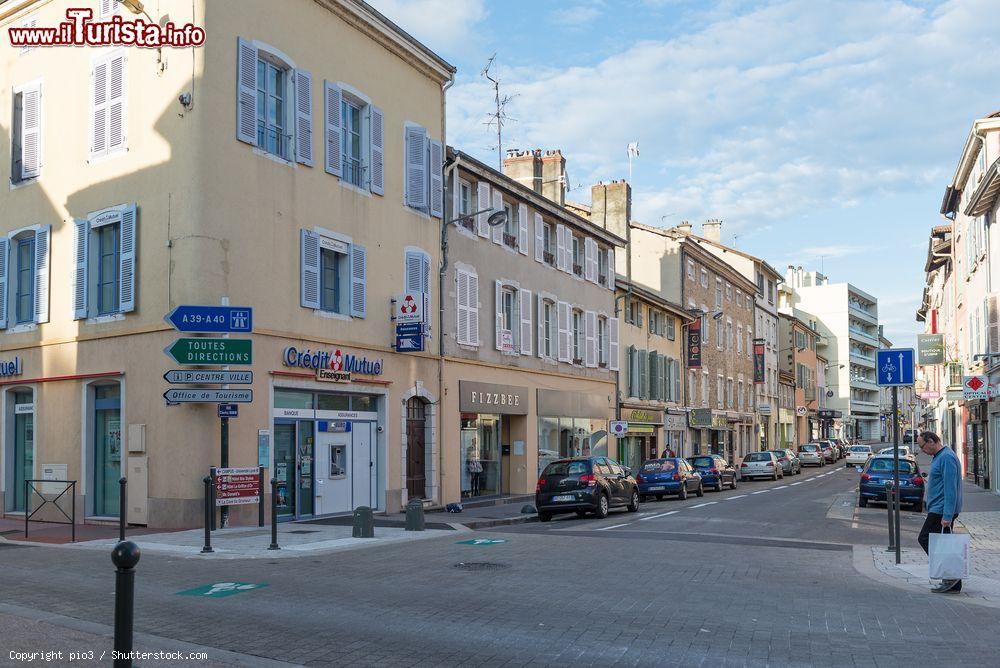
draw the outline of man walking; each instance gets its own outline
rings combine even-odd
[[[922,452],[932,457],[932,461],[927,490],[927,516],[918,536],[919,545],[928,553],[929,533],[942,533],[946,529],[951,530],[954,521],[962,510],[962,490],[961,467],[959,460],[951,448],[945,447],[935,433],[927,431],[920,434],[916,441]],[[956,593],[961,591],[962,580],[943,580],[940,584],[931,588],[933,593]]]

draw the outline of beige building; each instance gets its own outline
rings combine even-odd
[[[279,511],[285,518],[329,514],[364,505],[396,511],[408,496],[408,462],[403,433],[422,433],[425,467],[422,496],[443,500],[435,409],[440,399],[440,362],[433,353],[394,351],[393,296],[408,293],[430,294],[427,311],[439,313],[429,271],[440,262],[445,91],[455,69],[360,0],[211,0],[146,2],[153,22],[193,23],[207,30],[207,43],[200,48],[0,48],[0,128],[8,139],[0,143],[0,162],[11,183],[0,195],[3,305],[0,359],[17,361],[16,372],[1,376],[4,514],[16,515],[24,509],[23,480],[47,476],[76,481],[78,518],[118,517],[117,478],[129,478],[129,521],[163,527],[200,525],[203,475],[221,462],[220,423],[214,404],[165,405],[163,374],[178,365],[162,352],[179,336],[163,319],[177,305],[239,305],[253,308],[253,335],[253,354],[209,354],[209,358],[253,373],[253,398],[229,424],[229,465],[264,466],[278,481]],[[9,1],[0,6],[0,26],[56,26],[78,2]],[[443,331],[438,317],[428,318],[432,343]],[[108,5],[127,22],[137,18],[120,5]],[[205,351],[225,346],[217,341],[185,346]],[[254,508],[232,513],[237,522],[256,516]]]
[[[782,448],[797,446],[795,423],[795,383],[793,374],[779,369],[779,379],[778,446]]]
[[[565,160],[558,151],[513,153],[505,159],[503,175],[465,153],[449,149],[446,171],[448,213],[442,291],[443,325],[438,343],[443,357],[443,388],[438,429],[443,446],[443,498],[445,502],[489,497],[533,494],[538,475],[547,463],[561,457],[595,455],[616,456],[614,440],[608,433],[608,422],[614,415],[620,332],[615,306],[613,256],[623,240],[564,208]],[[493,213],[506,212],[502,220],[491,220]],[[553,179],[541,178],[551,170]]]
[[[818,385],[819,365],[816,351],[818,346],[819,334],[811,325],[797,317],[783,313],[779,317],[779,362],[781,370],[792,375],[794,382],[795,444],[801,445],[819,437],[819,398]]]

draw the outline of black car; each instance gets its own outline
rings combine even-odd
[[[607,517],[610,508],[625,506],[629,512],[639,511],[639,497],[636,482],[628,468],[605,457],[582,457],[557,460],[548,464],[540,475],[536,488],[536,504],[539,521],[548,522],[554,514],[574,512],[581,518],[591,511],[598,518]]]
[[[737,470],[722,457],[718,455],[698,455],[689,457],[686,460],[701,474],[702,484],[721,492],[725,486],[729,486],[733,489],[737,489]]]

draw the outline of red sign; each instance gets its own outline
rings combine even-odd
[[[254,504],[259,503],[260,479],[260,469],[251,467],[244,468],[216,468],[215,487],[216,506]]]

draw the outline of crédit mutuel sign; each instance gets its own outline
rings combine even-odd
[[[316,380],[328,382],[350,383],[352,379],[352,374],[371,376],[383,375],[384,363],[383,359],[371,360],[366,357],[342,352],[339,348],[332,351],[313,350],[309,349],[301,350],[293,346],[289,346],[283,352],[282,361],[285,366],[316,370]]]

